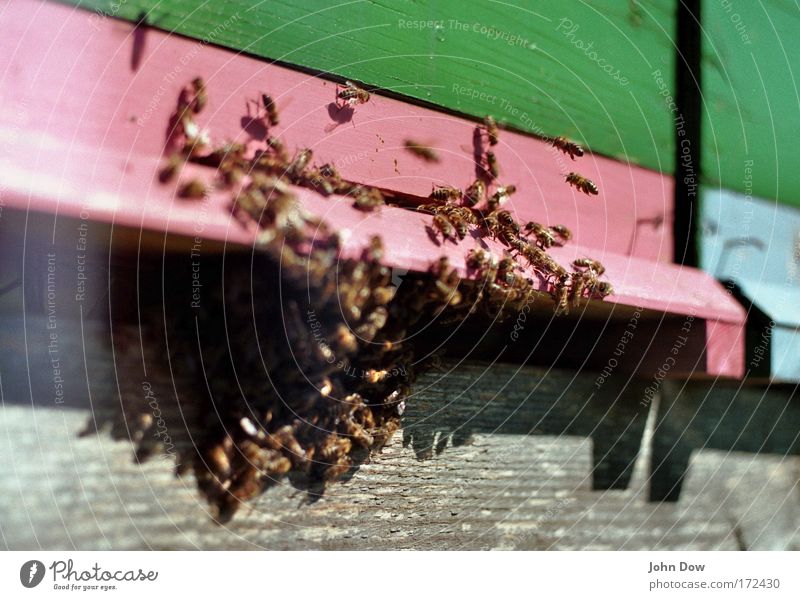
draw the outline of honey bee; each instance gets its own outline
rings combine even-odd
[[[588,195],[597,195],[599,192],[597,187],[591,180],[580,175],[572,171],[570,174],[566,176],[566,182]]]
[[[348,326],[344,324],[340,324],[335,332],[334,339],[338,347],[346,353],[350,354],[356,351],[358,347],[357,339]]]
[[[430,195],[432,199],[438,200],[446,202],[451,201],[456,201],[460,199],[463,193],[459,189],[447,186],[441,186],[439,187],[435,187]]]
[[[506,256],[499,262],[497,272],[497,280],[506,285],[513,286],[516,280],[516,276],[515,272],[517,268],[517,263],[513,258]]]
[[[492,179],[496,179],[499,175],[499,167],[497,159],[493,151],[488,151],[486,155],[488,172]]]
[[[197,113],[201,112],[207,103],[207,91],[205,82],[201,77],[197,77],[192,81],[193,93],[193,98],[191,105],[193,112]]]
[[[614,295],[614,289],[611,283],[602,281],[596,284],[591,290],[591,293],[599,296],[603,298],[609,295]]]
[[[482,180],[478,179],[473,182],[467,189],[465,193],[465,197],[467,206],[473,207],[483,199],[486,193],[486,185]]]
[[[370,238],[368,249],[365,250],[364,254],[365,260],[373,262],[380,262],[384,256],[384,246],[381,236],[375,235]]]
[[[530,221],[525,225],[524,230],[528,233],[534,235],[543,248],[550,248],[555,242],[555,237],[551,229],[547,228],[540,224],[532,221]]]
[[[290,177],[300,177],[308,165],[313,155],[313,150],[306,148],[297,152],[296,156],[287,168],[287,175]]]
[[[573,261],[573,266],[577,268],[584,268],[594,272],[597,276],[602,275],[605,271],[605,267],[598,261],[594,259],[586,258],[580,258]]]
[[[385,203],[382,193],[377,188],[371,187],[369,188],[359,187],[355,193],[354,192],[355,200],[353,206],[359,210],[367,212],[385,204]]]
[[[570,283],[568,274],[560,277],[551,294],[555,303],[555,314],[567,314],[569,311],[570,289]]]
[[[179,187],[178,193],[179,197],[189,199],[196,199],[203,198],[209,191],[207,185],[198,179],[191,179]]]
[[[456,271],[449,266],[449,261],[446,256],[442,256],[435,264],[434,271],[436,275],[435,286],[438,295],[445,299],[448,306],[455,306],[461,303],[462,299],[462,295],[458,289],[460,279]]]
[[[337,97],[338,100],[344,100],[348,106],[353,106],[359,104],[363,104],[369,101],[370,97],[370,93],[365,90],[360,88],[350,81],[346,81],[346,87],[338,92]]]
[[[594,284],[596,278],[592,272],[579,272],[577,273],[573,273],[571,277],[571,286],[570,295],[572,299],[573,305],[577,306],[584,293],[587,288]]]
[[[499,130],[497,124],[495,120],[491,115],[487,115],[484,119],[484,127],[487,134],[488,140],[491,146],[495,146],[499,140]]]
[[[455,227],[447,217],[441,214],[435,214],[433,218],[433,224],[442,234],[445,239],[450,239],[454,241],[457,239],[457,232]]]
[[[487,207],[490,212],[496,211],[508,198],[512,194],[516,191],[516,187],[512,184],[507,186],[499,186],[494,193],[487,201]]]
[[[569,155],[572,160],[574,160],[576,156],[581,157],[584,155],[584,151],[581,146],[576,143],[571,141],[564,137],[559,136],[548,140],[554,147]]]
[[[184,163],[184,158],[178,153],[171,154],[166,163],[159,172],[158,176],[160,183],[167,183],[173,179]]]
[[[570,230],[566,226],[562,225],[554,225],[550,227],[553,232],[561,238],[564,242],[568,241],[572,238],[572,234]]]
[[[411,153],[427,162],[439,162],[440,160],[438,153],[433,149],[416,141],[408,139],[404,143],[404,147]]]
[[[288,153],[282,141],[278,138],[274,136],[269,136],[267,139],[267,145],[277,157],[278,157],[284,162],[288,162]]]
[[[467,257],[467,265],[472,268],[480,271],[484,273],[491,272],[496,272],[497,266],[497,260],[491,253],[484,249],[480,248],[473,248],[469,253]],[[494,275],[490,278],[494,281]]]
[[[267,123],[271,126],[277,126],[280,121],[280,116],[274,99],[269,95],[263,92],[261,95],[262,106],[265,112]]]

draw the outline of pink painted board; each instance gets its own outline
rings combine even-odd
[[[281,110],[281,124],[270,132],[281,136],[291,148],[312,147],[317,163],[334,162],[347,178],[414,196],[426,197],[435,183],[465,187],[475,179],[474,147],[475,122],[374,94],[369,103],[340,111],[335,105],[336,83],[151,28],[134,37],[132,24],[66,6],[32,0],[12,0],[1,10],[0,66],[4,121],[23,119],[26,132],[36,131],[100,153],[112,152],[135,158],[162,155],[168,122],[180,89],[198,74],[204,77],[209,87],[209,105],[197,120],[209,129],[215,141],[263,139],[265,132],[254,105],[247,106],[246,98],[257,101],[262,91],[274,95]],[[509,203],[521,219],[564,224],[574,232],[576,243],[599,250],[666,262],[671,261],[672,178],[590,153],[575,162],[543,141],[512,132],[503,132],[494,150],[501,164],[501,183],[513,183],[521,190]],[[432,145],[442,157],[439,164],[426,164],[402,148],[406,138]],[[601,194],[590,198],[565,184],[564,176],[573,169],[594,180]],[[135,42],[141,55],[138,70],[132,70],[131,58]]]

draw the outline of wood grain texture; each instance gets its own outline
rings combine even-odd
[[[148,24],[255,55],[361,81],[409,97],[479,117],[489,114],[521,130],[546,135],[565,135],[587,143],[594,151],[670,173],[672,168],[672,119],[652,73],[660,70],[668,93],[673,85],[675,2],[649,1],[630,3],[607,0],[599,2],[477,2],[464,4],[458,0],[411,2],[360,1],[347,3],[318,0],[299,4],[285,1],[254,3],[247,0],[198,4],[189,0],[132,0],[121,4],[108,0],[76,0],[69,3],[135,21],[145,18]]]
[[[91,324],[72,338],[76,352],[65,346],[64,376],[70,387],[68,402],[54,406],[45,369],[48,349],[33,334],[28,338],[27,365],[15,355],[0,354],[2,393],[0,449],[5,459],[0,467],[0,540],[9,549],[736,549],[738,533],[754,549],[800,549],[800,498],[796,489],[800,466],[796,457],[698,451],[694,456],[678,503],[647,503],[649,448],[654,423],[649,409],[638,406],[636,385],[610,386],[590,400],[595,374],[482,363],[448,363],[418,380],[401,429],[387,448],[345,482],[330,486],[323,497],[310,497],[287,481],[277,484],[225,526],[214,525],[190,475],[175,479],[172,461],[158,456],[138,465],[122,428],[114,442],[106,431],[78,438],[89,419],[101,423],[127,403],[142,402],[141,365],[147,360],[148,378],[174,439],[180,439],[181,421],[170,407],[183,384],[172,379],[153,348],[132,346],[125,352],[109,357],[104,329]],[[620,474],[631,477],[626,489],[611,484]],[[19,326],[0,321],[4,335]],[[760,502],[752,502],[754,489],[760,489]],[[31,333],[42,325],[30,322]],[[36,385],[27,386],[29,373]]]

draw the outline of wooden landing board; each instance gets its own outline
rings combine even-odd
[[[139,177],[140,198],[146,198],[157,183],[139,161],[162,156],[169,121],[181,89],[199,74],[207,80],[209,103],[197,121],[208,128],[216,144],[231,140],[263,145],[265,129],[246,99],[257,101],[263,91],[274,96],[281,111],[281,124],[269,132],[281,136],[289,149],[312,148],[317,165],[332,161],[346,178],[421,198],[429,196],[433,186],[446,184],[465,189],[475,178],[475,122],[374,94],[371,101],[352,110],[337,108],[335,83],[157,30],[148,30],[138,69],[132,70],[129,57],[140,42],[129,24],[56,4],[14,0],[0,14],[0,23],[8,33],[0,41],[3,111],[0,126],[7,136],[23,138],[44,150],[58,148],[58,158],[40,178],[42,186],[68,171],[60,165],[76,159],[96,177],[103,177],[97,165],[111,154],[119,166]],[[591,154],[574,161],[539,139],[504,131],[495,150],[501,169],[501,182],[515,184],[519,191],[508,203],[522,221],[534,220],[551,224],[562,223],[571,229],[578,244],[609,252],[665,262],[672,260],[673,180],[658,173]],[[442,158],[439,164],[424,163],[403,148],[407,138],[434,146]],[[576,191],[564,182],[565,175],[574,170],[595,181],[601,194],[593,198]],[[79,185],[91,194],[90,180]]]
[[[161,356],[135,346],[113,361],[92,327],[86,326],[78,351],[70,354],[65,377],[77,392],[66,406],[54,407],[48,394],[27,385],[27,371],[10,353],[0,355],[0,375],[4,384],[0,417],[0,452],[5,459],[0,467],[0,524],[3,544],[10,549],[498,549],[737,549],[736,527],[750,549],[800,549],[797,485],[798,458],[696,451],[678,503],[647,503],[649,449],[652,427],[649,409],[633,406],[633,423],[604,419],[600,404],[585,403],[594,379],[591,374],[474,363],[446,364],[417,381],[403,426],[388,447],[346,482],[331,486],[325,496],[314,502],[287,482],[275,486],[223,527],[213,524],[191,476],[175,479],[170,461],[156,457],[141,465],[134,462],[130,441],[112,441],[106,433],[77,438],[89,419],[105,420],[129,401],[140,402],[142,356],[147,360],[150,384],[162,410],[167,413],[182,385],[167,374]],[[629,489],[593,490],[598,456],[631,474]],[[37,355],[47,355],[41,339],[45,323],[31,319],[27,326]],[[5,320],[0,320],[4,339],[18,339]],[[183,419],[166,421],[176,438]],[[613,403],[618,394],[612,393],[604,401]]]
[[[658,0],[573,2],[464,2],[460,0],[418,0],[335,2],[329,0],[252,2],[248,0],[200,3],[189,0],[72,0],[68,3],[137,22],[144,17],[152,26],[262,57],[328,72],[480,118],[489,113],[521,130],[545,135],[566,135],[585,142],[596,151],[669,173],[673,170],[673,119],[663,95],[674,95],[675,0]],[[159,42],[148,37],[141,58]]]

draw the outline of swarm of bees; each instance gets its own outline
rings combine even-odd
[[[180,461],[191,468],[218,521],[228,520],[241,505],[289,472],[304,474],[312,488],[333,481],[380,449],[398,428],[416,368],[414,341],[430,320],[456,321],[476,313],[504,319],[541,294],[520,264],[549,284],[556,312],[566,312],[585,298],[613,294],[610,283],[599,280],[606,270],[601,263],[588,257],[575,260],[570,271],[550,257],[547,250],[572,238],[568,227],[531,222],[521,225],[504,205],[517,190],[514,184],[495,184],[501,173],[494,152],[489,148],[483,157],[485,177],[478,177],[464,190],[449,186],[434,186],[427,201],[416,208],[431,215],[431,225],[445,241],[463,241],[472,227],[506,247],[501,257],[483,248],[471,249],[465,259],[472,278],[464,281],[445,257],[434,262],[427,273],[410,273],[397,288],[383,263],[383,242],[376,236],[359,259],[340,259],[341,236],[303,209],[293,193],[293,186],[305,186],[325,195],[348,195],[359,210],[371,210],[386,203],[381,189],[345,180],[331,163],[315,166],[313,149],[302,147],[291,154],[277,135],[267,135],[262,148],[249,153],[244,145],[230,142],[214,147],[193,120],[208,102],[206,84],[198,77],[181,92],[172,125],[174,150],[158,175],[162,182],[172,181],[187,161],[215,168],[218,174],[212,184],[193,179],[179,184],[178,194],[186,198],[202,198],[210,189],[229,190],[234,216],[257,227],[257,253],[204,258],[204,300],[198,312],[186,311],[185,261],[175,260],[149,310],[162,319],[152,327],[170,337],[171,366],[198,383],[195,411],[186,411],[198,432]],[[141,456],[154,424],[146,406],[139,414],[125,416]],[[349,81],[337,94],[337,101],[352,106],[369,101],[370,94]],[[281,120],[273,98],[264,92],[260,100],[265,126],[277,126]],[[405,148],[424,161],[437,162],[438,154],[423,144],[407,139]],[[499,143],[498,124],[488,116],[481,127],[491,149]],[[584,153],[578,145],[558,137],[551,142],[573,158]],[[596,194],[591,182],[571,173],[568,182]]]

